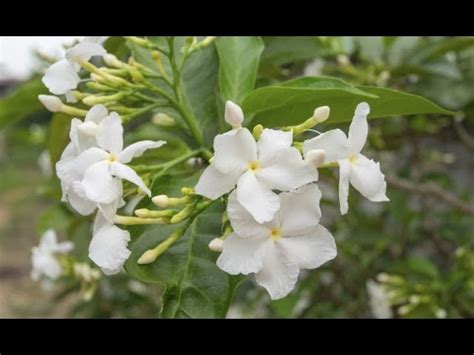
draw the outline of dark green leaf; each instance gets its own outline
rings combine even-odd
[[[128,273],[144,282],[162,284],[166,288],[163,296],[161,316],[167,318],[198,318],[225,317],[239,279],[231,276],[218,269],[214,262],[218,255],[208,249],[208,245],[211,240],[221,234],[221,217],[223,210],[222,202],[217,202],[197,218],[192,224],[183,237],[153,263],[149,265],[138,265],[137,260],[146,250],[153,247],[170,235],[176,226],[165,225],[149,226],[142,228],[131,229],[133,242],[131,246],[132,254],[125,266]],[[154,193],[166,193],[170,195],[176,194],[182,186],[194,186],[197,176],[182,180],[175,177],[165,176],[155,183]]]
[[[422,97],[393,90],[375,87],[363,86],[356,87],[338,79],[323,77],[306,77],[273,86],[264,87],[255,90],[247,96],[243,103],[243,108],[247,117],[254,116],[248,123],[255,124],[259,123],[270,127],[291,125],[300,123],[311,116],[314,109],[319,106],[327,105],[331,107],[331,113],[328,123],[346,122],[351,120],[357,104],[364,101],[369,103],[371,107],[370,118],[429,113],[435,113],[450,114],[451,112],[444,109]]]

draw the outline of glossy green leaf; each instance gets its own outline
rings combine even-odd
[[[215,263],[218,254],[209,250],[208,245],[211,240],[221,234],[221,219],[224,206],[218,201],[197,218],[188,229],[184,236],[172,246],[169,250],[150,265],[138,265],[136,260],[146,251],[168,237],[177,226],[173,225],[161,225],[130,228],[132,236],[131,250],[132,254],[125,266],[128,273],[144,282],[162,284],[165,288],[162,303],[161,316],[165,318],[204,318],[225,317],[233,295],[240,279],[229,275],[218,269]],[[155,182],[153,189],[153,194],[164,193],[172,195],[177,193],[182,186],[194,186],[197,176],[182,180],[168,175]]]
[[[317,106],[330,105],[331,113],[328,123],[348,122],[352,119],[353,113],[357,104],[364,101],[369,103],[371,107],[370,118],[429,113],[451,114],[452,112],[446,110],[422,97],[389,89],[365,86],[356,87],[338,79],[323,77],[306,77],[275,85],[257,89],[247,96],[243,103],[243,108],[246,115],[248,124],[262,124],[269,127],[274,127],[298,124],[310,117]]]
[[[327,53],[328,49],[324,47],[319,38],[310,36],[304,37],[280,37],[277,36],[273,37],[262,37],[265,44],[265,48],[261,58],[262,64],[268,64],[281,65],[295,61],[308,60]]]
[[[215,45],[211,45],[196,52],[186,61],[183,72],[183,87],[186,99],[204,135],[204,141],[210,145],[214,137],[222,128],[224,125],[223,115],[219,112],[218,77],[219,63]]]
[[[47,94],[47,90],[42,83],[40,77],[35,77],[27,82],[19,85],[18,88],[4,98],[0,99],[0,129],[26,118],[30,115],[38,111],[44,110],[43,106],[38,99],[38,95],[43,94]]]
[[[264,47],[263,40],[259,37],[219,37],[216,41],[216,46],[219,57],[219,84],[221,95],[224,101],[231,100],[238,104],[240,104],[245,96],[254,88],[260,57]]]

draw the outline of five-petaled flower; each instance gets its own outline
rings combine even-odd
[[[42,236],[39,245],[32,248],[32,267],[31,276],[34,281],[39,281],[42,277],[51,280],[56,280],[62,275],[63,269],[57,258],[59,254],[65,254],[71,251],[74,247],[73,243],[69,241],[62,242],[58,242],[56,232],[49,228]]]
[[[348,137],[339,129],[331,130],[304,142],[303,147],[305,156],[312,150],[320,149],[325,151],[325,163],[337,162],[339,165],[339,197],[341,214],[347,213],[348,209],[348,205],[349,183],[361,193],[365,197],[371,201],[376,202],[390,201],[386,195],[386,184],[384,174],[381,172],[379,163],[366,157],[360,153],[367,140],[368,130],[367,116],[370,112],[370,107],[366,102],[358,104],[349,131]]]
[[[292,133],[270,129],[264,129],[257,143],[247,128],[236,127],[230,131],[216,136],[214,140],[214,158],[211,163],[202,174],[195,189],[196,193],[212,199],[216,199],[229,192],[237,185],[236,194],[238,200],[251,215],[260,223],[267,222],[273,219],[275,214],[280,209],[280,200],[274,190],[289,191],[317,180],[318,176],[317,170],[312,166],[306,164],[298,150],[291,146],[293,139]],[[243,113],[237,105],[227,102],[226,107],[226,120],[233,123],[234,128],[239,120],[235,117],[241,115],[243,121]]]
[[[104,40],[104,37],[85,37],[82,41],[66,51],[65,55],[65,59],[60,60],[50,66],[46,71],[42,79],[44,85],[48,88],[50,92],[56,95],[66,95],[68,102],[75,102],[75,98],[70,93],[70,91],[76,89],[81,79],[78,74],[80,67],[79,61],[83,60],[88,61],[94,56],[102,56],[107,53],[100,43]]]
[[[280,193],[277,197],[280,202],[280,209],[273,219],[262,224],[258,223],[238,201],[237,192],[232,192],[229,197],[227,212],[234,231],[225,239],[222,252],[217,261],[218,267],[230,274],[246,274],[255,273],[255,277],[258,284],[266,288],[272,299],[278,299],[286,296],[294,288],[300,269],[313,269],[334,258],[337,253],[336,246],[333,236],[324,227],[319,224],[321,213],[319,206],[321,193],[319,189],[314,183],[293,191]]]

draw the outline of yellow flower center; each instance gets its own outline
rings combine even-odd
[[[257,160],[250,162],[248,166],[248,169],[255,173],[259,170],[260,170],[260,162]]]
[[[270,233],[270,240],[274,241],[274,242],[282,238],[281,231],[281,230],[277,228],[273,228]]]
[[[107,161],[110,163],[114,163],[113,162],[117,161],[117,155],[116,155],[112,153],[107,157]]]
[[[348,159],[351,164],[356,164],[358,160],[358,158],[356,154],[352,153],[351,153],[348,158]]]

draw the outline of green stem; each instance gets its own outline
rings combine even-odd
[[[141,165],[133,167],[136,171],[142,172],[161,169],[160,174],[161,176],[165,173],[171,168],[179,164],[184,162],[193,157],[203,154],[205,149],[199,148],[201,149],[194,150],[175,159],[165,163],[153,165]]]

